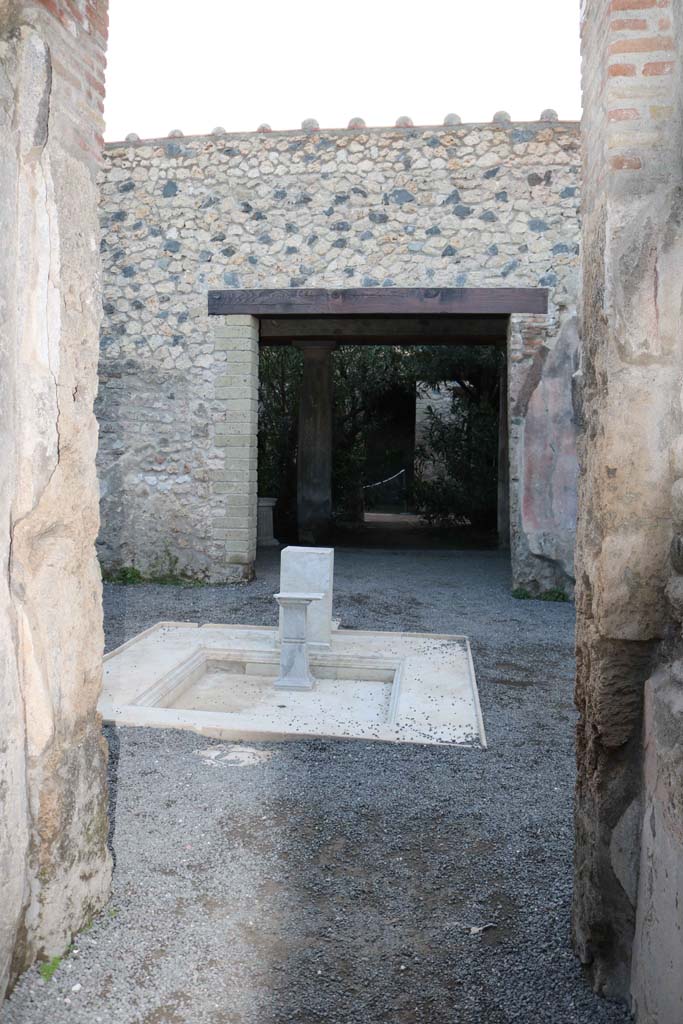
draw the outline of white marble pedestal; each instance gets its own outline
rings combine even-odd
[[[274,684],[277,689],[288,690],[312,690],[315,686],[315,680],[310,670],[308,654],[307,619],[309,606],[314,602],[322,600],[323,594],[282,592],[274,595],[281,609],[280,673]]]
[[[257,547],[266,547],[279,546],[279,543],[274,536],[273,527],[273,509],[277,502],[277,498],[265,497],[259,497],[257,508]]]

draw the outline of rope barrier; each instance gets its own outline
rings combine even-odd
[[[405,469],[401,470],[392,476],[384,480],[367,485],[363,485],[363,489],[367,489],[383,485],[393,480],[406,473]]]

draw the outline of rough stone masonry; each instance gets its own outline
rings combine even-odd
[[[98,527],[96,460],[97,429],[93,411],[101,309],[96,174],[101,148],[104,54],[107,32],[107,3],[101,0],[75,5],[68,0],[0,0],[0,307],[2,326],[0,349],[0,862],[0,1001],[9,983],[37,957],[61,955],[76,931],[102,906],[109,892],[110,862],[107,850],[106,756],[96,704],[100,688],[103,644],[100,577],[94,545]]]
[[[140,141],[136,137],[106,146],[101,196],[104,307],[97,414],[100,425],[99,474],[102,488],[100,555],[106,569],[132,564],[149,576],[171,570],[209,581],[249,577],[253,566],[256,513],[256,470],[257,339],[242,337],[245,326],[210,326],[206,306],[208,289],[278,287],[536,287],[550,290],[549,316],[512,317],[509,339],[509,401],[511,542],[515,584],[534,590],[572,586],[576,504],[576,460],[572,378],[578,367],[577,295],[578,275],[579,132],[576,123],[558,123],[550,111],[543,121],[515,125],[503,116],[489,124],[367,129],[363,124],[337,131],[320,131],[314,123],[298,131],[182,137]]]
[[[585,134],[582,417],[578,579],[578,761],[575,940],[601,991],[632,999],[640,1024],[666,1024],[683,1020],[681,904],[683,900],[683,643],[683,440],[681,323],[683,88],[683,9],[671,0],[585,0],[583,15]],[[0,773],[0,873],[3,883],[0,929],[0,991],[33,957],[61,952],[72,933],[103,903],[108,887],[102,746],[95,712],[101,657],[100,587],[93,552],[96,525],[94,392],[99,294],[93,173],[99,148],[106,0],[0,0],[0,214],[4,243],[0,251],[2,458],[0,465],[0,696],[3,708]],[[369,274],[360,241],[373,242],[377,284],[406,282],[402,267],[420,254],[418,279],[451,284],[462,273],[491,283],[488,273],[527,282],[555,274],[550,321],[513,323],[510,379],[517,443],[512,475],[526,465],[528,415],[540,387],[565,397],[561,336],[572,337],[573,198],[568,192],[566,236],[548,244],[565,217],[552,198],[553,177],[575,176],[576,127],[494,125],[390,130],[392,158],[381,172],[372,160],[374,133],[300,133],[271,137],[262,151],[255,137],[161,142],[121,148],[120,176],[107,183],[123,197],[151,179],[152,167],[135,164],[145,150],[167,200],[187,192],[188,208],[168,229],[150,198],[131,208],[128,245],[157,238],[163,253],[145,256],[161,287],[138,281],[126,247],[111,250],[127,284],[112,302],[108,340],[123,372],[148,382],[137,394],[154,402],[152,342],[157,337],[158,367],[176,371],[155,381],[170,402],[197,352],[168,356],[194,308],[195,277],[217,273],[216,284],[254,280],[261,245],[282,280],[295,268],[310,284]],[[508,231],[476,251],[495,261],[489,267],[470,259],[461,270],[439,262],[467,249],[463,221],[485,234],[504,210]],[[282,182],[290,203],[260,238],[258,188],[276,188],[259,171],[261,160]],[[339,193],[329,188],[348,179],[323,165],[329,148],[340,153],[355,141],[369,154]],[[323,230],[296,234],[313,210],[322,226],[343,205],[338,238],[324,240],[325,260],[303,260]],[[223,198],[201,178],[208,165],[218,163],[239,153],[235,187]],[[183,244],[194,237],[193,216],[225,202],[231,215],[203,230],[203,250],[191,249],[185,277]],[[459,176],[442,191],[427,188],[405,147],[422,147],[423,170]],[[558,163],[548,182],[537,166],[548,145]],[[299,184],[306,157],[315,170],[316,195]],[[233,268],[226,253],[233,234],[248,239]],[[287,161],[301,153],[293,195],[287,191]],[[247,387],[253,389],[255,338],[247,338]],[[165,447],[151,420],[141,422],[163,459]],[[204,439],[204,415],[192,407],[191,432]],[[198,339],[205,337],[203,304],[190,329]],[[368,200],[355,231],[352,195]],[[156,422],[174,425],[175,419],[162,402]],[[447,235],[428,261],[428,244],[441,233]],[[110,211],[113,224],[126,224],[127,210]],[[511,365],[529,369],[519,386]],[[163,311],[157,335],[145,328]],[[132,457],[132,494],[140,477]],[[265,250],[281,243],[282,257]]]
[[[584,349],[583,410],[577,573],[577,705],[579,709],[574,918],[575,943],[600,992],[631,999],[639,1022],[673,1024],[683,1020],[683,670],[681,635],[683,616],[683,302],[680,282],[683,259],[683,9],[677,0],[588,0],[583,13],[584,119],[582,340]]]

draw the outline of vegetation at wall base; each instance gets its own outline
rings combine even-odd
[[[539,595],[539,600],[549,602],[566,603],[570,601],[570,599],[566,593],[560,588],[552,588]]]
[[[132,585],[144,582],[142,574],[134,566],[122,566],[112,571],[102,570],[102,576],[103,582],[127,585]]]
[[[138,569],[132,566],[122,566],[113,571],[102,570],[102,582],[123,585],[137,585],[145,583],[159,585],[193,587],[202,586],[202,581],[193,578],[181,573],[168,572],[164,573],[143,575]]]
[[[39,972],[42,979],[46,982],[50,981],[59,967],[62,961],[62,956],[56,956],[48,961],[41,963],[39,967]]]
[[[564,603],[570,602],[569,596],[560,588],[552,588],[535,596],[528,589],[519,587],[512,590],[511,596],[518,600],[538,600],[547,602]]]

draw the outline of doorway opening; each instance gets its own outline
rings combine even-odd
[[[393,359],[400,368],[427,354],[438,365],[438,350],[460,349],[469,354],[470,365],[445,372],[414,372],[410,382],[411,391],[420,381],[450,392],[450,417],[461,422],[460,436],[478,426],[475,415],[464,416],[464,408],[478,408],[467,397],[482,374],[482,365],[473,365],[471,351],[490,349],[487,402],[498,402],[498,428],[492,411],[490,431],[496,471],[484,475],[489,496],[495,490],[496,542],[511,549],[513,587],[525,583],[542,590],[548,572],[555,579],[555,564],[546,555],[554,540],[554,506],[536,513],[540,493],[529,480],[537,447],[545,451],[558,415],[546,401],[547,386],[537,401],[532,400],[548,350],[544,339],[557,328],[557,316],[548,316],[548,290],[536,288],[464,289],[369,288],[334,291],[323,289],[243,290],[209,292],[209,315],[219,318],[217,350],[222,358],[249,371],[240,379],[247,392],[227,390],[223,412],[230,444],[233,433],[245,453],[245,469],[227,459],[221,475],[221,493],[229,494],[230,515],[220,519],[220,528],[228,543],[229,557],[253,573],[258,499],[277,501],[276,520],[281,540],[306,545],[330,545],[335,529],[349,517],[369,535],[392,524],[365,520],[365,513],[400,516],[400,511],[366,508],[366,488],[402,473],[412,476],[410,494],[406,483],[404,514],[416,514],[409,506],[419,491],[427,522],[445,521],[450,527],[471,527],[475,488],[454,456],[468,448],[452,443],[453,424],[432,423],[430,442],[442,444],[439,458],[432,452],[421,462],[438,466],[431,483],[422,478],[418,489],[415,457],[410,465],[390,465],[397,454],[388,452],[386,431],[375,446],[365,441],[362,472],[345,446],[337,444],[337,458],[347,462],[335,468],[335,359],[339,370],[356,360],[363,386],[373,381],[373,358],[380,367]],[[261,432],[275,437],[275,454],[262,455],[258,491],[256,457],[259,397],[259,355],[262,375]],[[376,452],[389,469],[373,479],[367,464]],[[474,444],[467,455],[470,471],[480,470],[481,448]],[[271,411],[264,411],[264,396],[271,385],[278,392]],[[451,491],[449,501],[440,505],[435,480]],[[348,481],[343,502],[335,491],[335,478]],[[263,489],[274,486],[273,476],[279,477],[278,494],[266,496]],[[525,429],[527,409],[534,412],[533,433]],[[287,355],[272,357],[266,353],[270,349],[290,349]],[[486,510],[493,533],[493,501]],[[536,553],[539,530],[545,546]],[[372,348],[385,355],[369,356]]]
[[[495,345],[401,345],[340,344],[330,353],[331,401],[331,506],[328,536],[336,546],[385,547],[506,547],[509,535],[506,509],[498,511],[500,472],[506,477],[507,449],[500,444],[499,423],[505,363],[505,350]],[[304,397],[304,355],[300,346],[262,346],[260,357],[259,423],[259,494],[274,501],[274,533],[280,543],[297,543],[300,537],[297,499],[299,444],[307,439],[306,424],[302,420],[302,401],[320,403],[320,392]]]

